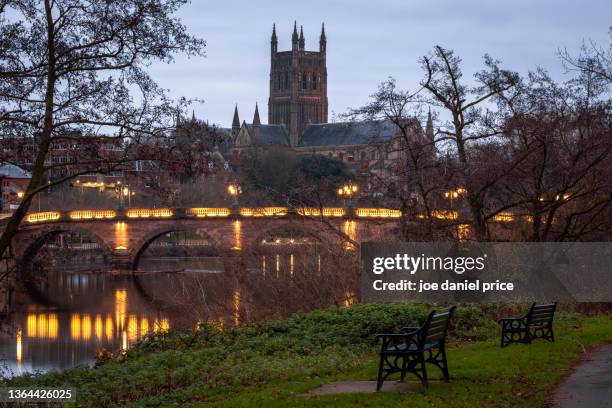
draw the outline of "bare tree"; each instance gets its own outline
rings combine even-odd
[[[612,26],[609,31],[611,41],[607,48],[592,41],[583,43],[581,50],[578,56],[573,56],[565,49],[559,52],[565,66],[568,71],[577,71],[585,73],[589,73],[604,81],[608,84],[612,84]]]
[[[203,55],[204,41],[189,35],[186,28],[174,14],[187,0],[110,0],[102,2],[79,0],[3,0],[0,4],[0,132],[3,142],[23,140],[34,146],[34,158],[29,167],[32,177],[22,201],[7,224],[0,240],[0,254],[4,255],[35,195],[49,186],[44,182],[51,143],[58,138],[69,138],[73,135],[94,137],[138,151],[138,145],[148,145],[147,150],[155,150],[158,145],[154,140],[163,137],[176,116],[177,107],[147,73],[145,68],[153,61],[171,62],[174,54]],[[109,171],[131,159],[127,152],[111,159],[97,156],[83,161],[83,172]],[[63,183],[78,173],[71,173],[53,180],[51,184]]]
[[[529,75],[529,80],[519,98],[512,102],[512,110],[508,115],[504,149],[507,158],[498,158],[499,162],[513,161],[516,156],[527,158],[511,170],[501,183],[498,199],[515,204],[520,214],[524,215],[530,227],[526,239],[534,241],[551,241],[605,239],[611,228],[609,216],[612,196],[609,161],[612,151],[609,141],[611,128],[610,102],[603,97],[602,88],[592,81],[592,73],[577,76],[564,85],[557,84],[541,69]]]
[[[475,238],[480,241],[490,239],[486,220],[491,216],[486,205],[486,198],[489,191],[503,175],[504,172],[498,172],[494,175],[485,179],[480,176],[475,177],[479,166],[472,153],[471,148],[479,143],[489,141],[502,134],[502,119],[492,103],[500,99],[508,100],[512,99],[520,81],[518,74],[499,67],[499,63],[486,55],[484,59],[485,68],[473,76],[477,85],[471,86],[465,83],[461,69],[461,59],[455,55],[453,51],[436,46],[432,54],[422,58],[421,63],[425,76],[421,84],[429,95],[432,103],[442,108],[444,113],[451,119],[440,127],[438,141],[448,140],[452,142],[457,154],[459,176],[467,191],[466,197],[471,215]]]
[[[379,86],[378,90],[372,95],[370,103],[360,108],[352,110],[350,116],[354,118],[364,118],[368,120],[390,121],[397,130],[397,138],[383,147],[387,152],[397,156],[387,173],[379,176],[372,174],[373,179],[385,186],[385,190],[398,202],[402,212],[412,218],[419,217],[424,219],[425,225],[424,231],[416,230],[412,224],[410,228],[403,217],[402,233],[405,239],[419,239],[432,240],[436,234],[437,227],[433,213],[439,205],[443,190],[448,187],[449,177],[442,177],[447,170],[445,158],[436,158],[436,143],[431,112],[428,112],[427,122],[424,131],[419,119],[422,114],[423,103],[419,99],[419,91],[415,92],[399,90],[394,79],[390,78]],[[375,141],[373,148],[377,148]]]

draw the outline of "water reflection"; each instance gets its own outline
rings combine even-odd
[[[359,270],[346,269],[356,251],[344,251],[339,244],[332,253],[332,246],[304,237],[287,234],[266,237],[256,249],[244,250],[240,224],[239,220],[233,224],[234,252],[230,262],[218,255],[208,240],[202,239],[201,234],[173,233],[166,234],[150,245],[139,264],[139,274],[130,276],[88,272],[84,264],[78,269],[45,271],[44,278],[35,283],[36,290],[17,294],[13,314],[2,324],[9,329],[0,333],[0,356],[11,373],[18,374],[26,372],[68,368],[80,364],[91,364],[97,351],[103,348],[116,354],[120,349],[128,349],[146,335],[175,328],[192,328],[202,322],[223,328],[227,325],[237,325],[272,317],[281,317],[297,311],[305,311],[333,305],[348,306],[357,301],[354,288],[358,287]],[[127,227],[117,223],[116,228],[116,245],[127,245]],[[355,239],[356,229],[354,221],[343,224],[343,232],[351,239]],[[74,251],[69,256],[78,258]]]
[[[169,330],[171,319],[140,300],[137,292],[128,277],[101,276],[65,273],[57,273],[44,286],[47,294],[57,293],[60,288],[64,288],[63,297],[56,305],[29,304],[27,312],[11,314],[7,327],[14,329],[0,334],[0,353],[5,366],[3,375],[65,368],[85,363],[91,363],[96,351],[103,348],[116,352],[120,349],[127,349],[152,331]],[[104,288],[111,289],[114,302],[110,303],[104,300],[105,293],[109,294]],[[104,280],[104,285],[96,285],[97,291],[92,283]],[[111,288],[118,285],[122,287]]]

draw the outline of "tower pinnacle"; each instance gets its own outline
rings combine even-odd
[[[429,108],[427,121],[426,126],[426,136],[430,141],[434,141],[434,135],[433,122],[431,112],[431,108]]]
[[[304,27],[300,26],[299,47],[301,51],[302,49],[302,52],[305,48],[305,40],[303,32],[303,28]]]
[[[292,36],[292,43],[293,49],[297,49],[298,45],[298,38],[297,27],[297,23],[298,22],[294,21],[294,28]]]
[[[240,129],[240,122],[237,108],[237,104],[236,103],[235,108],[232,124],[232,132],[231,130],[232,137],[235,137],[238,133]]]
[[[254,112],[253,125],[256,126],[257,126],[261,125],[260,116],[258,110],[258,105],[256,101],[255,114]]]
[[[325,52],[326,48],[326,37],[325,32],[324,23],[322,23],[322,28],[320,38],[320,52]]]
[[[275,54],[277,52],[278,42],[278,41],[275,28],[275,24],[273,24],[273,29],[271,39],[271,50],[272,54]]]

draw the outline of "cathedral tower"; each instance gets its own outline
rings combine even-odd
[[[328,116],[326,53],[326,37],[323,25],[320,37],[319,46],[319,51],[305,51],[305,41],[302,26],[298,37],[297,23],[294,23],[291,51],[278,52],[278,42],[274,24],[272,33],[271,44],[270,95],[268,105],[268,124],[284,124],[289,131],[291,147],[298,145],[299,138],[308,123],[327,123]]]

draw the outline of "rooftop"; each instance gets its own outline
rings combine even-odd
[[[0,166],[0,177],[5,177],[17,179],[31,179],[31,174],[25,170],[15,165],[11,164],[4,164]]]
[[[392,139],[396,133],[396,126],[389,120],[384,120],[380,121],[345,122],[341,123],[309,124],[306,128],[299,140],[298,147],[340,146],[355,145],[365,145],[377,142],[386,142]]]

